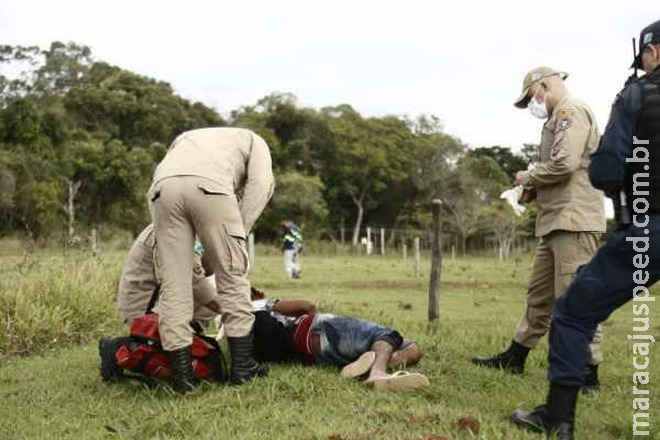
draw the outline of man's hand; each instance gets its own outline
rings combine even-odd
[[[208,277],[214,274],[210,261],[202,254],[201,255],[201,263],[205,273],[205,276]]]
[[[255,288],[256,287],[251,287],[251,299],[252,301],[264,299],[266,296],[265,292],[263,290]]]
[[[515,185],[524,185],[528,183],[529,177],[529,172],[527,171],[517,171],[515,175]]]
[[[520,197],[519,202],[519,203],[524,204],[529,203],[536,199],[536,191],[532,188],[530,189],[524,189],[523,192]]]

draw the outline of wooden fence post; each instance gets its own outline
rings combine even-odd
[[[421,262],[420,239],[419,237],[415,237],[414,240],[414,250],[415,266],[414,264],[415,272],[415,276],[419,276],[420,272],[420,266]]]
[[[250,272],[254,271],[255,263],[255,252],[254,245],[255,247],[254,237],[254,233],[250,233],[248,236],[248,241],[247,245],[248,249],[248,255],[250,267]]]
[[[439,198],[432,199],[432,209],[433,219],[432,234],[431,251],[432,255],[431,262],[431,269],[429,287],[428,314],[428,319],[430,323],[439,318],[439,299],[440,289],[442,252],[441,245],[441,208],[442,202]]]
[[[93,227],[91,231],[89,239],[90,241],[90,245],[91,251],[93,256],[97,256],[98,250],[98,232],[97,228]]]
[[[372,251],[372,246],[373,246],[371,238],[371,228],[369,227],[366,228],[367,238],[366,253],[367,255],[371,255]]]

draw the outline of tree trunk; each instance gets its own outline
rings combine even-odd
[[[73,181],[69,179],[65,179],[68,187],[68,197],[66,205],[63,208],[67,216],[67,228],[65,240],[65,246],[67,247],[72,244],[75,233],[75,207],[74,200],[81,185],[81,181]]]
[[[33,253],[36,243],[36,241],[32,228],[27,219],[24,215],[21,215],[21,219],[26,231],[28,239],[27,250],[26,248],[26,253],[30,254]]]
[[[340,219],[340,239],[341,245],[344,245],[345,241],[345,225],[344,216],[342,215]]]
[[[398,227],[400,224],[400,215],[397,214],[395,221],[393,225],[393,228],[386,244],[387,247],[391,247],[395,245],[396,239],[396,231]]]
[[[352,196],[352,198],[358,209],[358,213],[355,224],[353,234],[352,243],[353,247],[357,247],[359,238],[359,234],[363,217],[364,210],[362,202],[364,197],[364,191],[359,199]]]

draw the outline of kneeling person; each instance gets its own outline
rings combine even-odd
[[[152,298],[160,286],[160,278],[158,274],[157,246],[153,224],[149,224],[143,230],[135,241],[130,250],[122,271],[118,286],[117,301],[117,307],[123,321],[130,326],[134,318],[145,313]],[[214,317],[220,313],[220,308],[216,290],[212,279],[207,278],[203,265],[201,249],[195,249],[192,277],[194,304],[193,320],[204,326],[208,325]],[[154,311],[158,311],[157,304]]]

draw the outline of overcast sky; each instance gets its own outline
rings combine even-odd
[[[51,41],[73,41],[91,46],[94,58],[171,83],[180,95],[216,107],[223,115],[275,91],[294,93],[302,106],[320,107],[348,103],[365,116],[392,114],[414,116],[424,113],[439,116],[446,131],[474,147],[500,145],[519,149],[524,142],[538,142],[542,122],[511,105],[520,92],[523,75],[531,68],[543,64],[569,71],[568,88],[592,107],[602,130],[605,126],[611,102],[628,75],[632,57],[631,40],[643,27],[660,18],[660,3],[656,0],[543,1],[337,0],[321,2],[312,0],[154,1],[143,0],[100,2],[85,0],[0,0],[0,44],[48,46]]]

